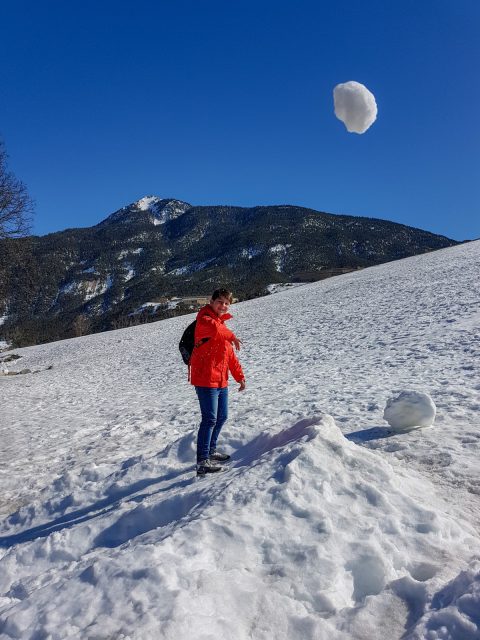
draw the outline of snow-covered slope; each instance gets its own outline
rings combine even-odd
[[[480,493],[478,481],[480,382],[480,292],[479,287],[480,241],[289,290],[283,293],[235,305],[231,326],[244,342],[240,355],[247,377],[247,390],[240,394],[231,386],[230,416],[221,441],[234,456],[230,470],[218,477],[196,480],[193,469],[198,406],[176,348],[189,317],[20,350],[13,368],[39,370],[36,374],[0,378],[2,402],[0,529],[0,638],[178,639],[311,639],[480,638]],[[430,393],[438,408],[434,427],[395,435],[381,417],[387,399],[403,389]]]

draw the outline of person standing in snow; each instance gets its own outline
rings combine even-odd
[[[232,293],[224,288],[215,290],[209,303],[200,309],[197,315],[195,328],[194,347],[190,362],[190,381],[195,387],[201,410],[201,421],[197,438],[197,475],[201,476],[220,471],[224,468],[218,463],[228,460],[230,456],[217,450],[217,438],[228,416],[228,376],[230,372],[239,385],[239,391],[244,391],[246,384],[242,368],[235,353],[233,346],[239,351],[241,342],[223,323],[232,317],[228,312],[233,298]]]

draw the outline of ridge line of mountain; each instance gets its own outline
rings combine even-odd
[[[366,267],[458,244],[455,240],[431,232],[382,219],[329,213],[292,205],[261,205],[253,207],[192,205],[180,200],[147,196],[114,212],[93,226],[62,231],[30,238],[31,251],[26,262],[2,265],[8,284],[4,298],[0,300],[0,317],[5,316],[0,331],[17,344],[35,343],[90,332],[99,331],[191,312],[196,306],[179,301],[206,297],[219,283],[232,289],[238,299],[248,299],[269,293],[282,285],[308,282]]]

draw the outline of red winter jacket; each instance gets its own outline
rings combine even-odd
[[[239,382],[245,378],[240,364],[236,356],[231,341],[236,335],[225,326],[224,322],[233,317],[229,314],[225,314],[219,317],[213,310],[211,306],[207,304],[197,313],[194,341],[195,345],[190,362],[190,380],[193,385],[214,388],[222,388],[228,386],[228,372],[230,371],[235,380]]]

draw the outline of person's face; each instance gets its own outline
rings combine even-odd
[[[230,301],[226,298],[222,296],[218,298],[210,301],[210,304],[216,314],[220,316],[228,312],[230,305]]]

